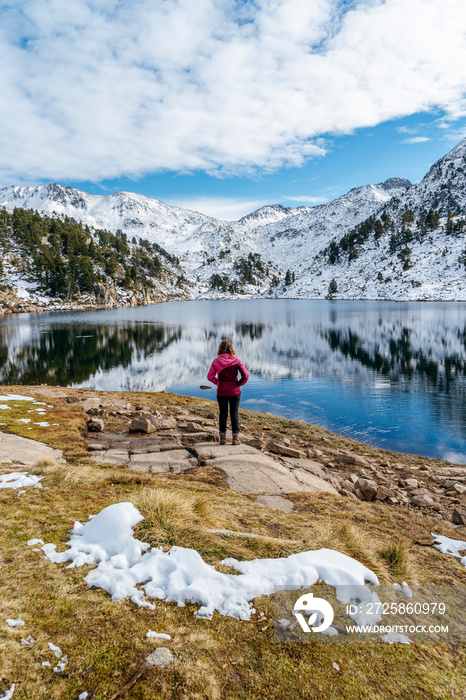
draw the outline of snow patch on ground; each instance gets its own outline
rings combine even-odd
[[[441,552],[452,555],[460,559],[460,563],[466,567],[466,541],[454,540],[445,536],[430,534],[434,537],[433,546]],[[463,552],[463,554],[459,553]]]
[[[15,683],[13,683],[10,688],[10,689],[6,691],[0,696],[0,700],[9,700],[12,698],[15,687]]]
[[[22,626],[25,624],[23,620],[19,618],[15,619],[6,619],[6,623],[9,627],[13,627]]]
[[[25,396],[12,394],[7,394],[3,395],[0,395],[0,400],[3,401],[32,401],[36,403],[34,398],[32,397]]]
[[[244,562],[229,557],[223,563],[238,570],[241,575],[223,574],[205,562],[197,551],[176,546],[166,553],[161,549],[149,549],[149,545],[134,538],[133,527],[144,518],[132,503],[119,503],[107,507],[85,524],[75,523],[66,552],[57,553],[55,544],[45,544],[41,550],[54,563],[70,561],[69,568],[92,564],[98,565],[84,579],[88,585],[103,588],[117,601],[128,597],[137,605],[154,609],[155,605],[146,600],[146,596],[183,606],[187,603],[201,604],[195,615],[211,619],[214,612],[242,620],[249,620],[254,611],[251,601],[258,596],[273,594],[276,586],[288,587],[307,586],[322,581],[336,588],[341,586],[364,585],[366,581],[378,586],[378,580],[375,574],[357,561],[336,551],[325,549],[305,552],[278,559],[260,559]]]
[[[8,474],[0,475],[0,488],[6,488],[17,489],[32,486],[30,487],[42,488],[42,484],[39,484],[43,477],[34,475],[28,475],[27,472],[15,472]]]
[[[158,633],[149,629],[146,635],[147,638],[154,638],[166,640],[168,641],[171,640],[171,636],[165,633]]]

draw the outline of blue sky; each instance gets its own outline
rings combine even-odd
[[[99,195],[125,189],[231,220],[264,204],[311,205],[332,199],[359,185],[379,182],[396,175],[418,182],[428,168],[466,135],[466,14],[463,0],[153,0],[18,0],[14,3],[0,1],[0,54],[5,67],[0,73],[0,185],[38,185],[54,180]]]

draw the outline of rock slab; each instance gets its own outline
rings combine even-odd
[[[57,462],[64,463],[63,455],[61,450],[54,449],[43,443],[33,440],[0,432],[0,462],[16,463],[21,465],[32,466],[42,459],[51,459]]]

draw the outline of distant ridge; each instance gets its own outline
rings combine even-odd
[[[186,293],[192,298],[216,298],[241,294],[275,297],[292,297],[368,299],[460,299],[466,298],[465,285],[466,234],[462,220],[466,214],[466,139],[435,163],[420,183],[413,185],[406,179],[394,177],[381,183],[357,187],[332,202],[311,207],[284,207],[278,204],[264,206],[234,222],[223,221],[134,193],[120,192],[106,196],[89,194],[55,183],[37,187],[6,187],[0,191],[0,207],[32,209],[49,216],[70,217],[94,230],[123,231],[130,241],[142,238],[161,246],[180,261],[180,268],[187,281]]]

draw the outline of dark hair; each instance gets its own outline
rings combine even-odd
[[[218,350],[218,355],[226,353],[235,356],[235,354],[232,343],[230,340],[226,339],[222,339],[219,345]]]

